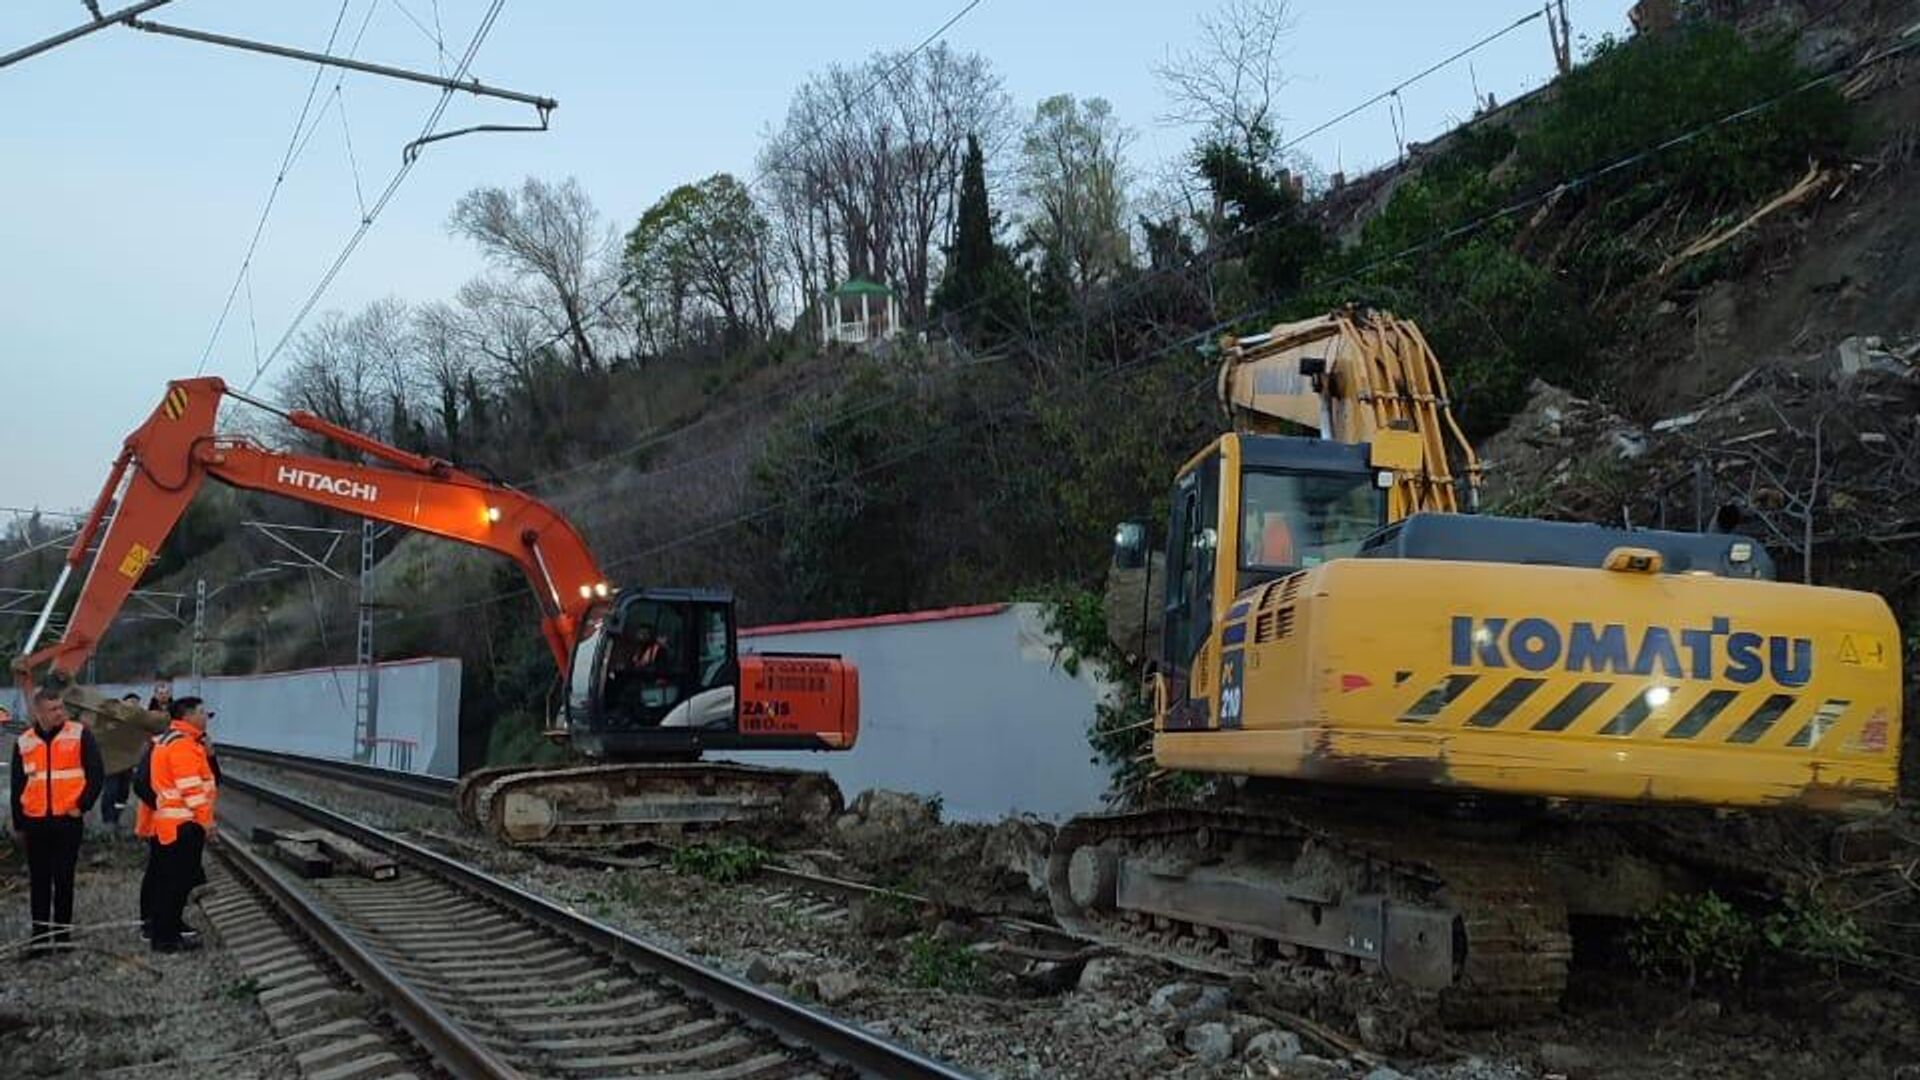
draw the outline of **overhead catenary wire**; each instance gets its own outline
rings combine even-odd
[[[403,161],[298,309],[290,322],[267,355],[255,368],[244,388],[245,392],[251,392],[260,379],[279,357],[393,198],[420,159],[418,155],[403,155]],[[490,32],[506,0],[492,0],[450,78],[454,84],[464,79],[476,54]],[[422,126],[420,138],[430,136],[445,112],[456,89],[450,85],[442,89],[440,98]]]
[[[203,374],[257,251],[281,188],[305,144],[302,133],[324,73],[324,68],[316,68],[271,185],[244,255],[196,368],[196,375]],[[332,51],[352,0],[342,0],[323,51]]]

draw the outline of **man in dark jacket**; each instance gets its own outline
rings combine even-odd
[[[99,802],[101,822],[110,827],[117,826],[122,811],[130,801],[132,769],[107,775]],[[120,699],[124,704],[136,708],[140,708],[140,697],[135,693],[128,692]]]
[[[25,848],[29,869],[33,951],[43,951],[71,943],[75,870],[83,833],[83,818],[101,793],[104,777],[102,758],[91,731],[68,716],[58,691],[43,687],[33,698],[33,723],[15,740],[10,761],[12,826],[17,843]]]

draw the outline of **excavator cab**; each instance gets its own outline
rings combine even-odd
[[[1224,436],[1185,464],[1177,477],[1170,502],[1163,670],[1184,673],[1208,636],[1215,619],[1216,585],[1230,573],[1230,595],[1238,595],[1260,584],[1334,559],[1358,554],[1364,540],[1386,524],[1392,474],[1375,469],[1367,447],[1289,436],[1235,434]],[[1124,539],[1137,544],[1140,539],[1129,532]]]
[[[837,657],[778,654],[739,655],[732,595],[722,591],[658,588],[622,591],[588,609],[572,654],[560,733],[587,756],[616,760],[694,759],[707,749],[839,749],[851,745],[857,730],[857,681],[851,666]]]

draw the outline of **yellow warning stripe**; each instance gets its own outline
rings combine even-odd
[[[176,420],[181,418],[186,410],[189,402],[188,393],[181,387],[172,387],[168,391],[162,404],[162,414],[171,420]]]

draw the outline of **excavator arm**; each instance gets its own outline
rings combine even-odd
[[[1218,397],[1235,431],[1248,434],[1308,434],[1336,442],[1368,446],[1375,466],[1395,473],[1388,514],[1390,521],[1421,511],[1457,512],[1461,500],[1449,457],[1464,463],[1469,509],[1477,502],[1480,474],[1477,458],[1453,417],[1441,365],[1416,325],[1388,314],[1341,309],[1319,318],[1277,326],[1265,334],[1224,340],[1218,380]]]
[[[526,575],[542,609],[541,629],[561,671],[565,671],[587,607],[611,592],[587,545],[563,516],[540,500],[442,461],[393,447],[300,410],[284,411],[232,391],[216,376],[173,381],[152,414],[125,441],[106,482],[67,555],[60,577],[28,641],[26,657],[15,666],[23,691],[33,670],[48,664],[57,677],[74,675],[89,657],[203,483],[210,478],[238,488],[269,493],[493,550],[514,560]],[[218,410],[229,397],[281,415],[293,426],[384,464],[377,466],[272,450],[244,437],[216,434]],[[60,641],[34,649],[70,576],[80,569],[97,536],[100,544]]]

